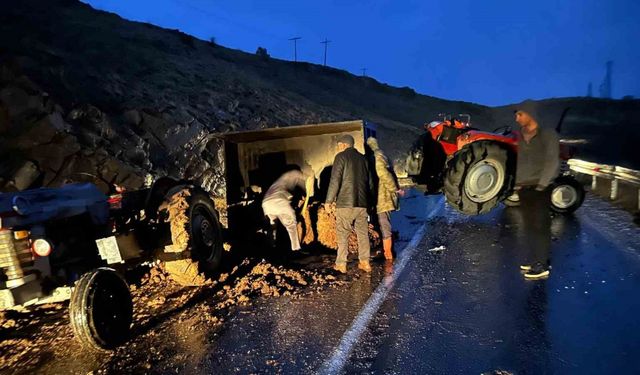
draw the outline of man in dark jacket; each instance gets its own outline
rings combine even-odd
[[[524,229],[525,235],[524,246],[528,248],[527,262],[519,268],[525,272],[524,277],[530,279],[538,279],[547,277],[550,272],[550,258],[549,254],[551,242],[550,224],[550,186],[559,173],[560,164],[559,153],[559,141],[557,133],[553,129],[543,128],[539,124],[535,104],[530,101],[524,101],[515,112],[515,120],[521,127],[520,136],[518,142],[518,154],[516,176],[516,186],[520,199],[520,209],[524,211]]]
[[[348,238],[354,224],[358,241],[359,269],[370,273],[371,267],[369,262],[370,254],[370,249],[368,233],[367,210],[369,203],[369,196],[372,189],[368,166],[366,158],[354,148],[354,138],[349,135],[343,135],[338,138],[338,153],[335,157],[325,203],[325,209],[329,210],[331,205],[335,203],[336,211],[336,227],[338,242],[338,251],[335,268],[339,272],[346,273],[347,256],[348,252]]]

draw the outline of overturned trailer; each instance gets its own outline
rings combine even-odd
[[[356,149],[364,154],[366,137],[376,136],[376,125],[363,120],[342,122],[326,123],[249,131],[215,134],[210,135],[203,157],[218,165],[224,172],[225,188],[217,190],[218,200],[223,193],[226,201],[226,212],[221,212],[222,221],[227,225],[230,241],[237,243],[255,243],[257,237],[249,235],[259,232],[264,224],[264,219],[260,206],[261,196],[282,173],[293,168],[299,168],[303,173],[315,177],[315,187],[312,202],[324,202],[330,177],[331,167],[336,154],[336,140],[340,135],[348,134],[354,137]],[[314,233],[307,231],[304,235],[307,244],[315,239]],[[318,217],[313,217],[311,221],[316,222]],[[310,228],[308,221],[306,227]]]
[[[255,245],[263,217],[260,205],[261,195],[285,170],[294,166],[317,178],[315,201],[321,202],[324,198],[336,149],[336,138],[347,133],[354,137],[357,149],[364,153],[364,142],[367,136],[376,136],[375,127],[363,121],[343,122],[210,135],[185,168],[194,177],[193,181],[160,177],[150,186],[143,189],[106,194],[90,183],[71,184],[58,188],[44,188],[11,193],[0,193],[0,310],[19,308],[34,304],[70,300],[69,316],[74,333],[83,346],[95,350],[113,349],[126,341],[129,336],[133,317],[133,305],[129,288],[122,275],[125,271],[144,263],[159,261],[175,281],[184,285],[200,285],[205,281],[201,272],[215,272],[223,257],[223,226],[228,227],[227,236],[232,243],[242,242]],[[306,225],[311,226],[311,220],[307,212]]]

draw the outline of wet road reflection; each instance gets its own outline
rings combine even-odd
[[[640,337],[640,325],[635,317],[640,311],[640,304],[635,296],[640,286],[637,270],[640,265],[639,248],[632,252],[624,251],[589,225],[582,223],[580,213],[575,217],[554,217],[551,225],[553,270],[549,279],[542,281],[525,280],[518,268],[526,255],[521,242],[527,239],[521,210],[500,209],[482,217],[468,218],[449,211],[437,227],[425,240],[423,249],[398,284],[397,290],[382,307],[380,312],[349,362],[345,372],[380,371],[387,373],[485,373],[500,369],[516,373],[635,373],[640,366],[640,349],[634,344]],[[435,254],[427,251],[430,247],[444,245],[446,250]]]

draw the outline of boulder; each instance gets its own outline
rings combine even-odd
[[[33,183],[41,174],[41,172],[37,165],[31,161],[25,161],[21,167],[16,171],[11,179],[8,184],[16,189],[20,191],[29,188]]]
[[[19,134],[12,142],[13,147],[26,150],[36,147],[40,145],[52,142],[52,141],[58,132],[52,124],[55,121],[59,121],[51,116],[47,115],[34,123],[23,126]]]
[[[139,111],[135,109],[134,109],[124,112],[123,117],[125,121],[125,123],[131,125],[136,126],[140,125],[142,121],[142,117]]]

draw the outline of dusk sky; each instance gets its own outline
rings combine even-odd
[[[394,86],[408,86],[423,94],[490,105],[502,105],[532,99],[586,95],[588,83],[592,82],[594,96],[599,96],[598,88],[604,77],[606,60],[613,60],[613,97],[640,96],[640,0],[540,0],[536,1],[460,0],[438,1],[420,0],[286,1],[138,0],[87,0],[95,8],[114,12],[127,19],[148,22],[163,27],[180,30],[205,40],[215,37],[217,44],[253,53],[262,45],[273,58],[293,60],[293,44],[287,39],[298,36],[298,60],[321,64],[323,57],[322,39],[329,39],[327,64],[360,75],[365,67],[367,75]]]

